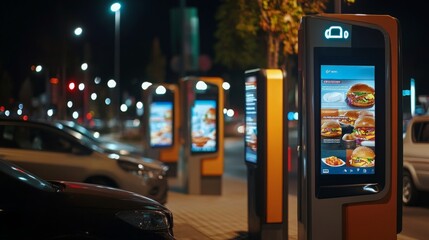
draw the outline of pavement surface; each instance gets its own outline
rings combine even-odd
[[[183,187],[180,178],[169,178],[170,188],[169,199],[166,205],[173,213],[174,217],[174,233],[177,240],[235,240],[248,239],[247,230],[248,232],[247,201],[247,181],[233,176],[223,175],[222,182],[223,187],[221,195],[191,195],[182,191]],[[297,199],[295,195],[289,194],[288,201],[289,212],[288,215],[288,240],[294,240],[298,239],[297,224]],[[410,238],[399,234],[396,240],[415,240],[414,238]]]
[[[182,191],[183,187],[180,178],[173,178],[169,179],[170,186],[169,199],[166,205],[173,213],[174,217],[174,229],[175,237],[179,240],[205,240],[209,239],[218,240],[231,240],[248,239],[247,234],[248,228],[247,224],[248,220],[247,215],[247,181],[236,177],[224,175],[222,181],[223,188],[221,195],[191,195]],[[289,213],[289,239],[297,239],[296,204],[296,197],[289,197],[289,209],[292,209]]]
[[[165,205],[173,212],[174,222],[174,233],[177,240],[237,240],[248,239],[247,194],[247,181],[245,168],[241,161],[238,166],[233,165],[234,161],[228,162],[229,173],[224,173],[222,180],[222,195],[194,195],[186,193],[183,181],[180,176],[168,179],[170,188],[169,192],[168,201]],[[297,209],[296,186],[291,186],[297,183],[290,181],[289,191],[293,192],[288,194],[288,240],[294,240],[298,239],[297,220]],[[420,240],[397,234],[397,240]],[[232,146],[237,143],[233,141],[226,139],[224,143]],[[142,143],[134,143],[135,146],[142,146]],[[230,148],[237,148],[241,146],[235,146]],[[239,151],[241,155],[245,151]],[[244,158],[239,156],[237,159]],[[233,168],[237,169],[231,170]]]

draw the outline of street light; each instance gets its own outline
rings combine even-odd
[[[117,116],[118,121],[119,119],[119,108],[121,99],[120,82],[119,76],[120,74],[119,60],[120,58],[120,37],[119,39],[120,33],[120,12],[121,4],[119,3],[113,3],[110,8],[112,12],[115,12],[115,39],[114,60],[114,78],[117,84],[117,90],[118,94],[117,95],[117,101],[116,110],[118,115]]]
[[[76,36],[80,36],[83,32],[83,29],[81,27],[77,27],[76,29],[75,27],[74,33]]]

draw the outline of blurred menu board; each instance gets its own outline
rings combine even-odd
[[[257,84],[256,86],[257,81],[255,76],[251,76],[246,78],[245,85],[245,97],[246,117],[245,122],[246,126],[245,142],[245,161],[256,164],[257,162]]]
[[[153,102],[151,103],[149,119],[150,139],[150,147],[167,147],[172,146],[173,142],[173,103],[169,101],[163,102]]]
[[[191,135],[192,141],[191,152],[196,153],[202,153],[217,152],[217,136],[216,132],[217,122],[217,104],[216,100],[195,100],[192,108],[191,129]]]
[[[321,174],[375,174],[375,165],[375,92],[374,88],[375,80],[375,67],[368,65],[321,65],[320,73],[321,79],[321,120],[320,125],[321,143]]]

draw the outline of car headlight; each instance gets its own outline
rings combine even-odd
[[[116,216],[120,219],[132,225],[133,226],[143,230],[153,230],[157,231],[162,230],[166,230],[170,228],[170,224],[167,217],[164,213],[160,211],[140,210],[136,210],[132,211],[122,211],[117,213]]]
[[[129,172],[146,177],[153,178],[157,176],[162,178],[164,174],[163,175],[162,170],[155,169],[144,165],[145,164],[131,162],[122,160],[117,160],[118,164],[121,168],[122,169],[128,172]]]

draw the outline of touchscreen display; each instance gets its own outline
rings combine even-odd
[[[252,163],[257,163],[257,90],[257,82],[255,76],[251,76],[246,78],[245,85],[245,113],[246,117],[245,122],[246,129],[245,138],[245,161]]]
[[[375,134],[375,100],[376,96],[374,84],[375,84],[375,66],[367,65],[320,65],[321,87],[320,86],[321,108],[320,137],[321,141],[321,175],[340,174],[374,174],[376,161],[375,150],[376,143]]]
[[[149,119],[150,141],[150,147],[167,147],[172,146],[173,142],[173,103],[170,101],[162,101],[158,102],[153,102],[151,103]]]
[[[195,100],[194,105],[191,110],[191,135],[192,141],[191,152],[200,153],[217,152],[217,136],[216,132],[217,122],[217,104],[216,100]]]

